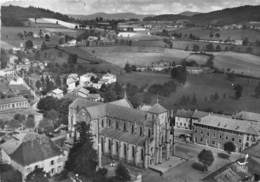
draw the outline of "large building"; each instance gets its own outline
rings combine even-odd
[[[4,143],[0,145],[0,161],[11,165],[22,174],[23,182],[26,176],[36,168],[43,168],[43,170],[51,175],[51,176],[55,174],[60,173],[63,169],[66,159],[67,155],[62,152],[47,136],[41,135],[34,133],[20,133]]]
[[[18,109],[22,109],[29,108],[30,106],[30,105],[27,99],[23,97],[19,96],[18,97],[14,97],[2,99],[0,99],[0,112],[5,112],[14,110]]]
[[[116,101],[108,103],[95,103],[87,101],[86,99],[78,98],[69,107],[69,133],[68,138],[71,139],[78,135],[75,129],[75,125],[79,122],[85,122],[90,125],[91,130],[94,142],[93,147],[99,152],[99,156],[104,155],[108,155],[115,159],[123,160],[134,165],[146,168],[152,165],[158,164],[170,158],[173,141],[172,136],[170,133],[170,127],[168,111],[158,103],[156,104],[147,111],[135,110],[126,98]]]
[[[254,124],[250,121],[233,119],[234,118],[218,115],[208,115],[198,120],[193,122],[193,141],[200,144],[207,145],[218,148],[222,149],[225,143],[230,141],[234,143],[236,147],[236,150],[240,152],[247,148],[256,142],[259,136],[260,130],[259,125]]]

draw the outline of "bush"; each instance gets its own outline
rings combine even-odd
[[[224,159],[228,159],[230,156],[228,154],[222,153],[218,153],[218,157]]]
[[[224,145],[224,150],[228,152],[228,153],[235,152],[236,148],[236,147],[234,143],[230,141],[231,142],[226,142]]]
[[[203,165],[197,162],[195,162],[192,164],[192,168],[198,170],[198,171],[202,171],[202,172],[206,171],[206,167]]]

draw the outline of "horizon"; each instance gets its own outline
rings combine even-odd
[[[224,9],[228,8],[232,8],[249,5],[250,6],[255,6],[260,5],[260,0],[232,0],[227,2],[224,0],[220,0],[217,2],[213,2],[210,0],[199,0],[191,2],[188,0],[166,0],[163,2],[156,0],[47,0],[43,1],[37,0],[13,0],[11,1],[7,1],[2,4],[2,6],[14,5],[15,6],[27,7],[32,6],[47,9],[64,14],[71,15],[90,15],[100,13],[112,14],[125,13],[133,13],[139,15],[149,15],[172,14],[179,14],[188,11],[192,12],[205,13]]]

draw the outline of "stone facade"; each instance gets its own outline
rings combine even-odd
[[[30,106],[30,105],[27,99],[23,97],[14,97],[10,98],[2,99],[0,101],[0,112],[10,111],[11,110],[22,109],[29,108]]]
[[[120,104],[129,102],[124,99],[111,103],[96,103],[93,105],[88,101],[84,101],[77,99],[70,105],[69,112],[69,133],[68,138],[73,138],[77,133],[75,130],[75,125],[79,122],[83,121],[90,125],[94,143],[93,146],[96,150],[102,152],[103,155],[108,155],[115,159],[122,160],[133,165],[146,168],[151,165],[155,165],[161,163],[165,160],[168,160],[170,156],[173,142],[172,136],[170,133],[170,127],[168,111],[157,103],[148,111],[140,111],[132,108],[131,104],[122,106]]]

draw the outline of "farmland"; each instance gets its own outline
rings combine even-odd
[[[214,73],[212,74],[192,75],[188,75],[188,79],[184,85],[178,85],[176,92],[174,92],[168,97],[160,97],[160,101],[168,108],[179,108],[174,104],[178,103],[182,96],[189,96],[191,99],[195,93],[198,103],[196,108],[204,110],[210,109],[216,112],[224,111],[230,113],[241,110],[246,110],[254,112],[260,112],[260,100],[253,97],[255,87],[259,80],[254,79],[242,78],[238,77],[232,82],[226,79],[226,75]],[[132,72],[134,73],[120,75],[119,82],[124,84],[129,83],[136,85],[140,88],[147,88],[153,84],[162,84],[172,79],[169,75],[165,74],[138,72]],[[241,98],[237,100],[233,99],[234,91],[232,87],[232,83],[240,83],[243,87],[243,93]],[[219,98],[215,101],[210,101],[210,96],[216,94],[216,92]],[[207,98],[207,101],[204,99]]]
[[[139,65],[148,65],[154,62],[161,61],[159,60],[172,61],[179,62],[184,58],[188,57],[190,53],[182,50],[179,50],[171,49],[152,47],[140,47],[118,46],[114,46],[112,47],[92,47],[82,48],[80,49],[86,50],[93,53],[96,57],[103,59],[109,62],[117,65],[121,67],[122,67],[127,63]]]

